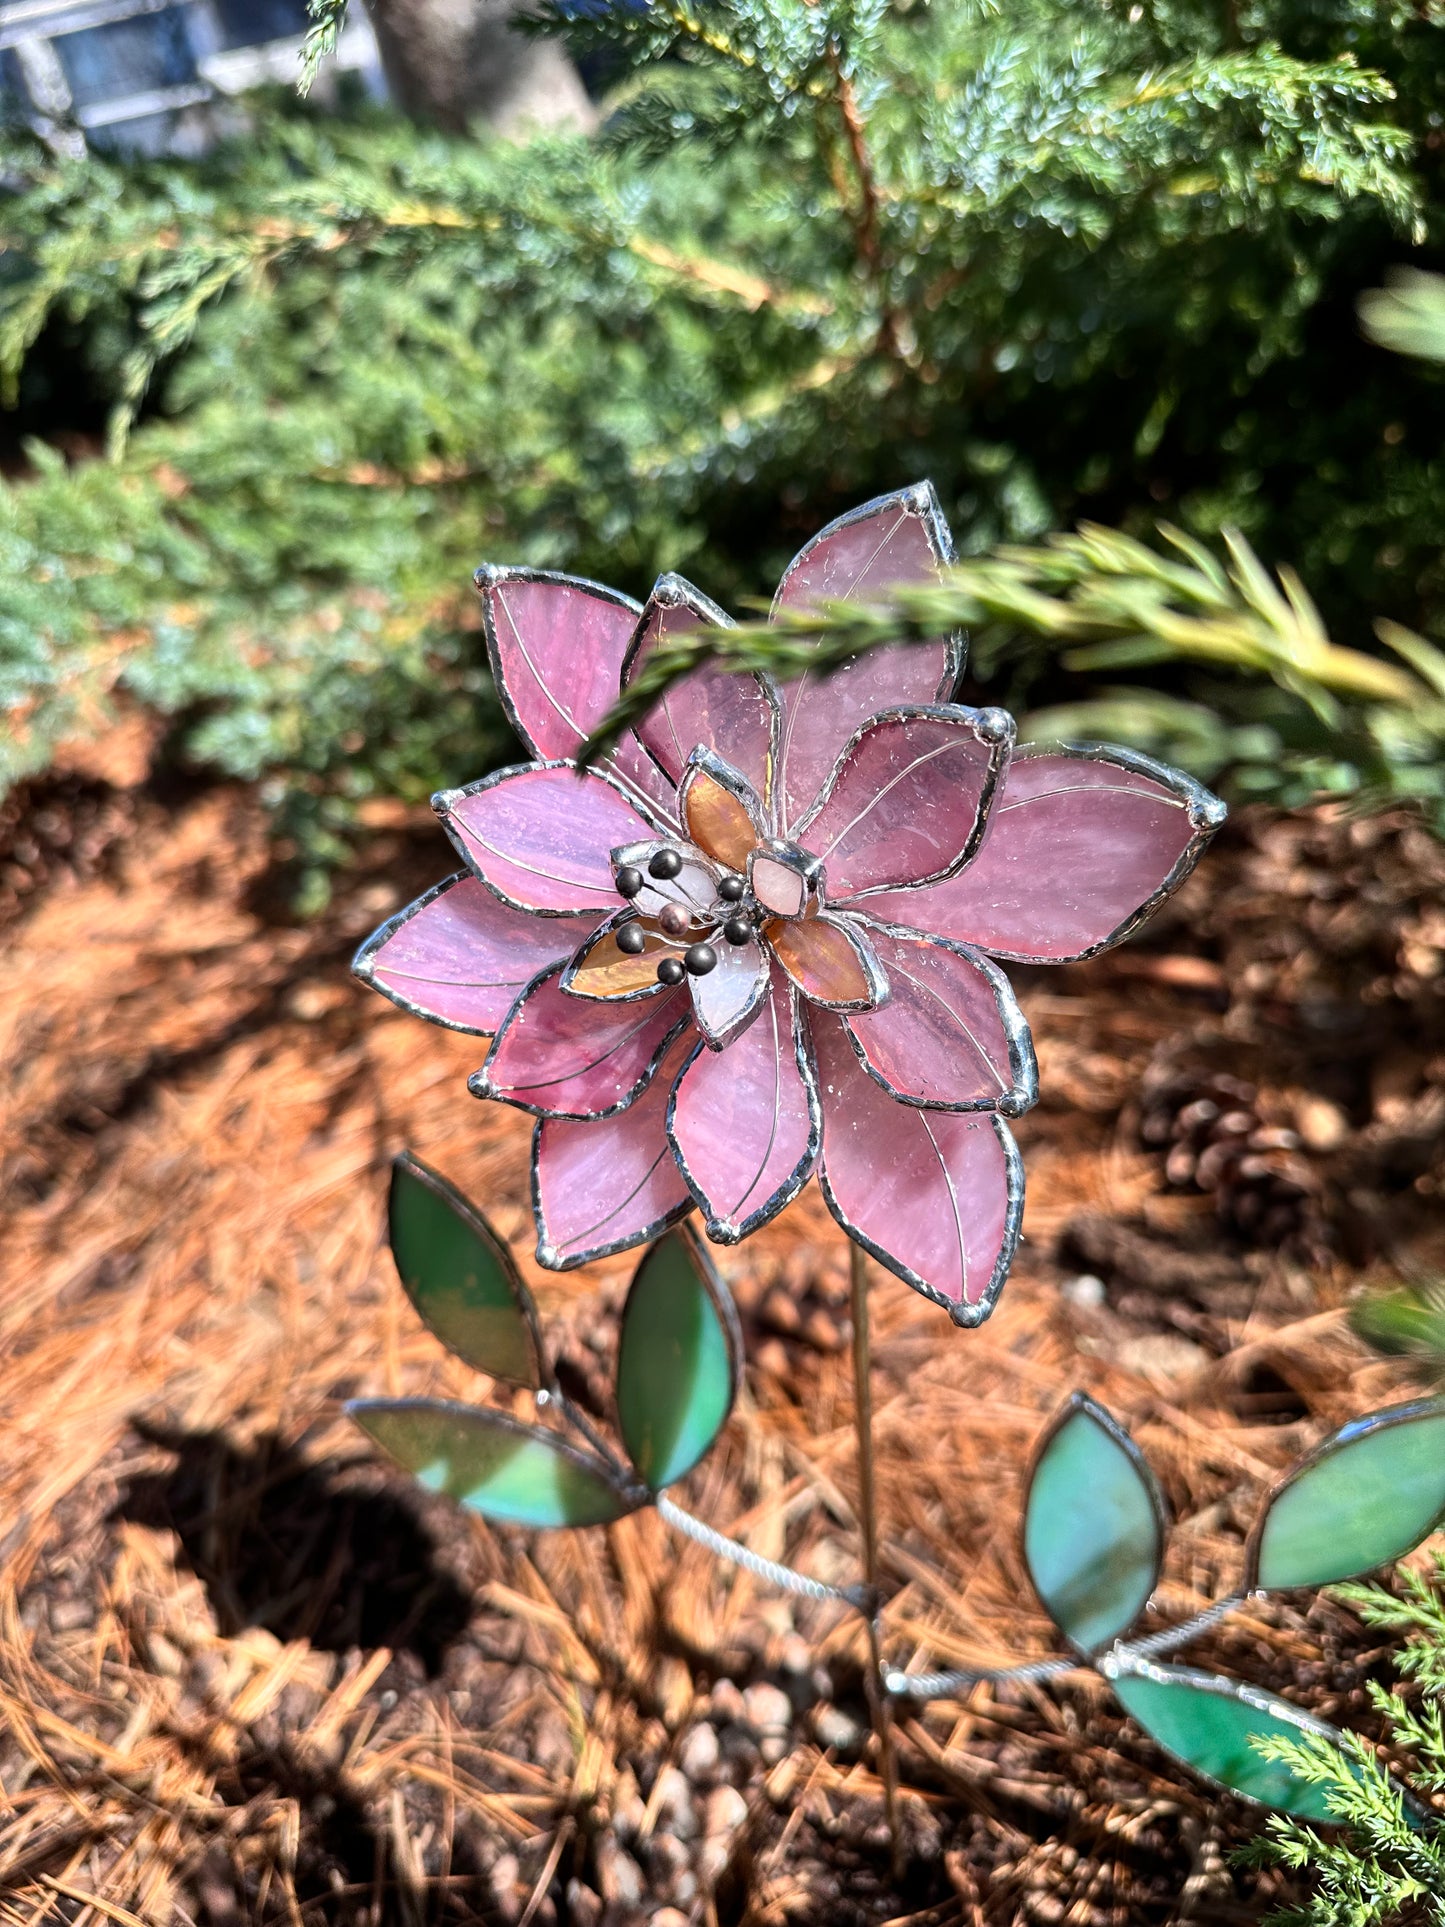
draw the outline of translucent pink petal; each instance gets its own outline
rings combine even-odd
[[[467,863],[499,896],[516,907],[549,914],[620,908],[610,856],[612,848],[652,835],[649,825],[609,782],[596,773],[565,765],[527,765],[505,770],[465,788],[438,793],[432,804]]]
[[[984,957],[939,940],[869,926],[869,937],[888,984],[888,1000],[874,1011],[847,1017],[846,1027],[865,1066],[892,1096],[928,1108],[981,1110],[996,1109],[1015,1115],[1037,1100],[1037,1072],[1027,1025],[1002,972]]]
[[[679,829],[675,784],[666,776],[634,735],[629,731],[611,753],[601,759],[599,767],[614,778],[623,791],[643,813],[656,819],[660,826],[670,831]]]
[[[714,1051],[733,1041],[759,1015],[770,990],[768,957],[762,945],[755,939],[736,947],[720,937],[712,943],[718,958],[717,968],[704,976],[689,977],[695,1023]]]
[[[693,1201],[677,1167],[665,1130],[671,1087],[695,1040],[687,1033],[672,1046],[655,1077],[636,1101],[614,1117],[592,1121],[547,1118],[539,1121],[534,1140],[532,1179],[539,1263],[560,1271],[650,1240],[692,1208]]]
[[[868,717],[895,705],[948,701],[961,668],[961,645],[953,638],[873,650],[824,677],[808,670],[781,688],[784,715],[779,782],[779,820],[786,830],[805,814],[826,780],[845,742]],[[775,597],[774,610],[807,608],[829,600],[868,602],[897,584],[931,580],[953,552],[931,485],[924,484],[866,505],[824,528],[788,566]]]
[[[585,580],[522,569],[483,567],[476,574],[494,677],[513,727],[537,756],[546,759],[571,758],[617,700],[622,662],[641,612],[633,600]]]
[[[597,926],[596,913],[570,917],[543,917],[505,905],[477,878],[463,871],[439,884],[378,929],[360,949],[352,967],[356,974],[404,1009],[451,1028],[485,1035],[494,1032],[520,991],[542,968],[567,959]]]
[[[1091,954],[1127,936],[1189,872],[1225,814],[1222,803],[1182,774],[1129,752],[1035,751],[1017,751],[991,812],[980,852],[955,878],[886,898],[889,922],[966,941],[996,955],[1027,961],[1066,962]]]
[[[960,1114],[924,1110],[894,1102],[859,1064],[840,1020],[813,1012],[810,1018],[825,1123],[820,1180],[829,1207],[844,1229],[899,1277],[948,1309],[955,1322],[971,1326],[987,1316],[1005,1279],[1018,1236],[1023,1190],[1022,1164],[1008,1129],[996,1114]]]
[[[775,1216],[800,1190],[815,1163],[820,1133],[820,1114],[806,1055],[806,1041],[786,979],[774,970],[772,992],[760,1017],[728,1048],[717,1053],[700,1044],[676,1085],[668,1129],[684,1178],[706,1214],[708,1236],[721,1243],[735,1243]]]
[[[668,1046],[688,1020],[689,1006],[685,993],[674,991],[620,1007],[571,996],[559,988],[561,965],[524,991],[499,1028],[482,1070],[468,1081],[475,1096],[498,1098],[543,1116],[600,1117],[628,1105],[651,1080]]]
[[[938,708],[897,712],[868,722],[845,750],[813,816],[797,827],[798,840],[824,864],[829,899],[834,902],[878,889],[936,879],[959,867],[982,836],[985,814],[1007,760],[1013,737],[1012,719],[998,709]]]
[[[776,732],[780,718],[776,695],[767,679],[704,667],[674,685],[636,727],[637,736],[665,774],[677,784],[693,748],[700,746],[712,749],[743,776],[759,796],[766,799]],[[624,688],[666,640],[704,625],[715,626],[729,623],[725,613],[679,576],[663,576],[656,585],[644,612],[621,675]]]

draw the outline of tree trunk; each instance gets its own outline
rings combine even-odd
[[[588,132],[596,123],[596,113],[572,63],[557,41],[532,39],[513,31],[510,22],[523,9],[517,0],[366,0],[388,82],[396,104],[415,119],[458,133],[479,119],[501,133],[516,134],[527,129],[570,128]]]

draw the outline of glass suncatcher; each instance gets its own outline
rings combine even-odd
[[[1242,1683],[1154,1663],[1230,1607],[1132,1645],[1124,1638],[1155,1587],[1167,1531],[1162,1499],[1126,1433],[1078,1397],[1045,1440],[1029,1489],[1024,1548],[1037,1590],[1075,1656],[993,1674],[909,1674],[880,1664],[864,1251],[967,1327],[996,1303],[1019,1237],[1025,1175],[1008,1122],[1038,1099],[1031,1035],[999,962],[1064,963],[1092,956],[1129,936],[1190,872],[1225,813],[1220,801],[1183,774],[1121,748],[1018,746],[1006,712],[956,705],[963,637],[891,645],[785,682],[703,666],[678,679],[594,767],[577,757],[646,663],[675,638],[729,618],[681,577],[663,576],[644,606],[596,583],[528,568],[478,570],[491,667],[510,721],[534,759],[433,799],[465,866],[378,929],[356,955],[356,974],[413,1015],[492,1040],[470,1090],[533,1113],[532,1191],[539,1263],[556,1271],[645,1246],[621,1319],[615,1403],[621,1452],[564,1396],[550,1369],[534,1306],[503,1243],[445,1180],[406,1157],[394,1169],[390,1234],[400,1276],[424,1320],[468,1364],[534,1393],[543,1425],[439,1400],[362,1400],[349,1409],[374,1439],[421,1482],[491,1519],[538,1526],[601,1524],[650,1503],[675,1527],[793,1591],[846,1601],[865,1616],[882,1779],[893,1800],[886,1698],[951,1692],[979,1677],[1037,1677],[1091,1663],[1163,1747],[1227,1787],[1306,1817],[1321,1817],[1321,1793],[1254,1743],[1332,1729]],[[753,1555],[666,1497],[719,1436],[740,1381],[741,1343],[729,1296],[688,1217],[696,1209],[710,1241],[733,1245],[775,1217],[813,1176],[850,1241],[864,1584],[835,1589]],[[1416,1544],[1445,1512],[1445,1406],[1434,1402],[1367,1419],[1332,1439],[1270,1499],[1250,1547],[1249,1587],[1317,1585],[1371,1568]],[[822,529],[784,571],[775,616],[940,577],[953,549],[932,488],[926,483],[874,501]]]

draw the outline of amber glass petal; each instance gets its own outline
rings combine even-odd
[[[815,918],[790,921],[774,920],[765,925],[764,934],[784,970],[810,1001],[841,1009],[864,1010],[874,1008],[883,993],[884,981],[867,941],[859,930],[822,914]]]
[[[656,972],[660,956],[675,951],[675,944],[649,922],[625,912],[610,920],[568,965],[560,978],[561,988],[575,996],[603,1000],[638,999],[662,990]],[[620,930],[630,924],[643,930],[647,948],[635,955],[621,950],[616,940]]]
[[[692,766],[685,777],[681,795],[684,823],[691,840],[707,855],[732,870],[741,872],[761,838],[762,830],[740,794],[706,767]]]

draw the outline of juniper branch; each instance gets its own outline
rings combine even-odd
[[[1409,711],[1445,735],[1445,700],[1410,669],[1332,642],[1302,584],[1287,570],[1273,580],[1240,534],[1228,534],[1226,562],[1171,527],[1161,531],[1176,553],[1173,558],[1117,532],[1089,525],[1034,548],[1010,545],[955,565],[935,584],[900,585],[869,603],[831,602],[729,627],[693,631],[655,652],[583,751],[598,755],[684,676],[709,663],[733,671],[767,670],[782,680],[806,668],[826,672],[874,648],[924,640],[958,629],[1001,628],[1042,638],[1060,653],[1065,667],[1086,670],[1190,662],[1245,676],[1265,677],[1331,722],[1344,702],[1387,705]],[[1418,637],[1412,642],[1445,668],[1445,658]]]

